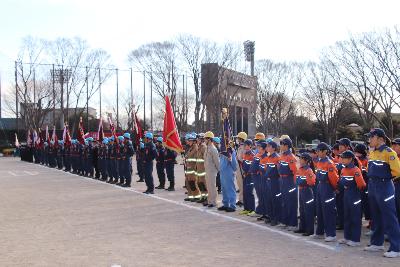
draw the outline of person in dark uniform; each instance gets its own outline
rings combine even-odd
[[[99,146],[98,141],[95,141],[93,147],[93,159],[94,175],[94,179],[99,179],[100,177],[99,160]]]
[[[63,159],[64,153],[64,144],[63,140],[59,140],[58,142],[57,151],[57,168],[60,170],[62,170],[64,165]]]
[[[93,156],[94,149],[93,148],[93,143],[94,139],[92,137],[88,137],[90,138],[87,138],[86,153],[86,175],[89,177],[93,177],[94,173]]]
[[[108,183],[114,184],[118,182],[118,178],[117,159],[117,146],[115,143],[114,137],[111,137],[110,139],[109,150],[109,173],[110,177],[109,178]]]
[[[153,174],[153,161],[156,157],[156,150],[155,146],[153,142],[153,135],[150,131],[145,134],[145,143],[143,159],[144,175],[145,180],[147,188],[147,190],[142,193],[149,194],[154,194],[154,182],[152,172]]]
[[[131,163],[133,154],[134,152],[133,145],[130,139],[130,134],[126,132],[123,136],[124,140],[123,157],[122,164],[124,165],[123,170],[124,170],[123,175],[125,181],[126,182],[121,185],[124,187],[131,187],[132,167]]]
[[[48,153],[49,166],[52,168],[56,167],[56,162],[55,158],[56,154],[56,150],[54,141],[50,141],[50,143]]]
[[[159,181],[159,185],[155,188],[158,189],[165,189],[165,170],[164,172],[165,165],[165,161],[164,163],[165,157],[165,150],[162,143],[163,143],[163,138],[161,137],[159,137],[157,138],[156,149],[157,154],[156,159],[156,166],[157,174]]]
[[[65,172],[70,172],[71,170],[71,144],[64,144],[64,156],[63,160],[65,168]]]
[[[136,181],[138,182],[144,182],[143,162],[144,152],[144,144],[142,139],[140,139],[140,141],[136,154],[137,170],[139,178],[140,179]]]
[[[124,145],[123,140],[124,142],[124,137],[122,136],[118,136],[118,140],[117,159],[117,173],[118,173],[117,177],[117,181],[120,181],[115,184],[119,185],[123,185],[125,182],[124,171],[125,173],[125,167],[123,163],[125,157],[124,152]]]
[[[99,149],[99,163],[98,161],[100,171],[101,173],[101,180],[106,181],[108,177],[108,161],[107,157],[108,149],[108,138],[104,138],[101,145]]]
[[[165,148],[165,156],[164,161],[167,177],[167,178],[169,182],[169,187],[165,190],[171,191],[175,191],[174,185],[175,186],[174,167],[176,163],[176,161],[177,153],[174,151],[167,148]]]

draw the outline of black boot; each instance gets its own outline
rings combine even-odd
[[[165,190],[171,191],[175,191],[174,186],[174,182],[170,182],[170,184],[168,188]]]

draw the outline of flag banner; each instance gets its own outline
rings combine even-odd
[[[102,118],[100,118],[99,123],[98,131],[97,136],[97,140],[100,142],[102,142],[104,138],[104,134],[103,125]]]
[[[177,128],[175,119],[171,104],[168,96],[165,97],[166,107],[164,119],[164,125],[163,136],[164,146],[178,153],[182,153],[184,150],[182,146]]]
[[[80,120],[78,128],[78,136],[77,138],[80,144],[85,144],[85,139],[84,135],[85,136],[84,132],[83,123],[82,117],[80,117]]]
[[[18,149],[20,145],[17,135],[17,133],[15,133],[15,145]]]
[[[133,124],[133,131],[135,134],[135,144],[138,145],[140,144],[140,139],[143,138],[143,132],[141,127],[140,122],[133,108],[132,112],[133,116],[132,120]]]
[[[222,131],[221,150],[221,154],[225,155],[228,157],[229,157],[231,152],[230,149],[230,143],[232,135],[228,116],[228,112],[226,108],[223,108],[222,113]]]

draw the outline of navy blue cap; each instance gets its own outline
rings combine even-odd
[[[338,143],[336,143],[332,146],[332,150],[339,150],[339,142],[338,144],[339,141],[336,142]]]
[[[283,138],[280,142],[281,146],[282,145],[292,146],[292,141],[290,139],[286,138],[284,140]]]
[[[318,144],[316,148],[317,152],[318,151],[330,150],[330,147],[324,142],[322,142]]]
[[[275,141],[271,141],[266,144],[274,148],[275,149],[277,149],[278,145]]]
[[[244,141],[244,144],[247,145],[252,146],[253,145],[253,141],[250,139],[248,139]]]
[[[356,152],[361,154],[365,154],[367,151],[367,146],[363,144],[356,144],[356,146],[354,148],[354,152]],[[399,140],[400,142],[400,139]]]
[[[303,154],[302,152],[299,156],[299,158],[302,158],[306,160],[307,161],[312,161],[312,158],[310,154],[305,152]]]
[[[267,144],[266,140],[262,139],[257,141],[257,146],[259,146],[263,148],[264,150],[266,148]]]
[[[400,138],[396,138],[392,140],[392,144],[395,144],[400,145]]]
[[[355,158],[355,156],[353,152],[349,150],[346,151],[341,154],[340,155],[341,158]]]
[[[341,145],[351,147],[351,140],[347,138],[343,138],[339,140],[338,144]]]
[[[365,134],[367,137],[371,137],[376,136],[386,138],[386,135],[383,129],[379,128],[373,128],[369,133]]]

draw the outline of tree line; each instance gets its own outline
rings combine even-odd
[[[321,50],[318,62],[278,62],[267,59],[260,59],[255,61],[255,74],[258,79],[257,102],[252,114],[256,120],[257,130],[276,135],[286,133],[301,141],[308,142],[315,138],[330,142],[347,135],[353,139],[362,139],[360,133],[368,130],[372,127],[382,127],[392,137],[400,133],[399,122],[396,113],[400,107],[400,72],[399,68],[400,54],[400,33],[397,27],[354,35]],[[201,65],[205,63],[218,63],[220,70],[230,69],[242,72],[248,72],[242,44],[233,42],[219,43],[190,35],[180,35],[170,40],[147,43],[131,51],[127,56],[130,66],[137,71],[145,73],[152,84],[154,105],[154,125],[161,125],[163,100],[166,95],[170,96],[179,131],[205,131],[206,108],[202,103],[201,86]],[[108,53],[104,50],[90,48],[85,40],[77,38],[72,39],[62,38],[52,41],[43,41],[30,37],[24,39],[20,55],[17,61],[38,62],[45,60],[56,64],[73,66],[70,83],[67,92],[70,102],[75,107],[86,105],[86,86],[90,85],[89,99],[98,91],[99,85],[107,80],[111,74],[104,70],[99,78],[96,68],[115,68],[112,64]],[[25,123],[32,126],[40,126],[40,119],[44,116],[41,112],[54,105],[60,105],[60,99],[53,100],[51,83],[52,79],[49,72],[43,74],[36,73],[35,101],[42,107]],[[33,103],[32,89],[33,65],[22,64],[17,66],[19,98],[28,103]],[[131,125],[129,114],[134,107],[137,111],[143,99],[137,96],[135,108],[129,100],[121,101],[121,128]],[[215,97],[216,105],[229,105],[229,100],[222,97]],[[15,98],[8,98],[10,111],[15,109]],[[356,124],[360,126],[356,131],[349,129],[348,124]],[[89,66],[91,72],[87,76],[84,66]],[[149,122],[149,111],[145,122]],[[193,116],[193,124],[189,123]],[[56,90],[62,90],[59,85]],[[115,113],[115,108],[109,112]]]

